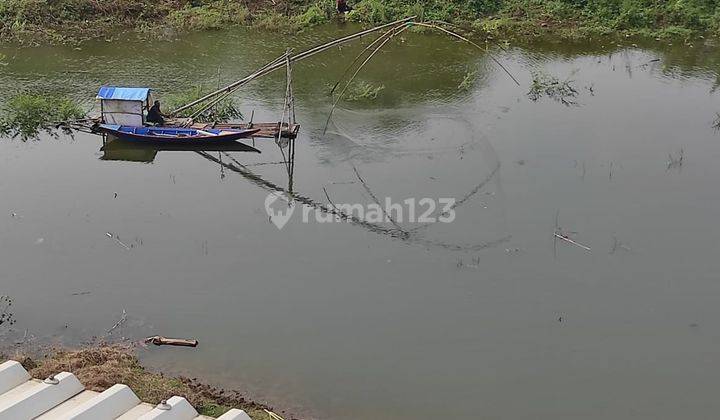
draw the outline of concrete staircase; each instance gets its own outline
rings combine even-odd
[[[84,420],[134,419],[147,420],[176,420],[213,419],[206,416],[200,416],[185,398],[174,396],[156,406],[141,402],[127,385],[117,384],[100,393],[86,390],[77,378],[71,373],[63,372],[44,380],[32,379],[19,362],[11,361],[0,364],[0,420],[22,420],[39,419]],[[243,410],[234,409],[221,416],[217,420],[251,420]]]

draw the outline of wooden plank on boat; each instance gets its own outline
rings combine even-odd
[[[198,122],[191,125],[190,128],[204,130],[212,128],[219,129],[247,129],[251,128],[260,130],[252,136],[254,137],[269,138],[277,138],[280,127],[278,123],[266,122],[254,123],[250,124],[244,123],[227,123],[211,124]],[[282,123],[282,137],[291,138],[296,138],[300,128],[299,124],[288,125],[287,123]]]

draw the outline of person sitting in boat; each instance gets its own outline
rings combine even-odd
[[[160,103],[157,99],[151,108],[149,108],[146,118],[147,123],[152,123],[156,125],[164,125],[165,121],[164,120],[164,115],[160,109]]]
[[[352,11],[352,7],[348,5],[346,0],[336,0],[337,9],[338,13],[347,13],[351,11]]]

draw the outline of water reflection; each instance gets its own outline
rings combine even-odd
[[[195,146],[191,145],[171,144],[160,144],[136,143],[123,141],[113,137],[103,138],[103,145],[100,150],[103,153],[100,160],[151,163],[155,160],[158,152],[164,151],[180,151],[229,152],[241,152],[262,153],[257,148],[239,142],[235,142],[215,145],[207,144]]]
[[[271,181],[267,180],[254,172],[247,166],[241,163],[227,152],[222,152],[232,163],[224,162],[221,156],[216,157],[205,151],[194,151],[199,155],[208,160],[243,177],[259,187],[268,191],[283,194],[302,204],[322,213],[333,216],[337,219],[363,228],[368,231],[378,234],[401,240],[406,243],[428,247],[436,247],[456,251],[476,251],[497,246],[509,240],[511,235],[504,236],[488,241],[471,244],[461,244],[426,238],[421,232],[428,224],[412,229],[407,229],[389,219],[390,226],[383,224],[370,222],[337,208],[326,194],[329,203],[324,203],[317,201],[305,194],[292,190],[293,169],[288,171],[288,188],[286,189]],[[462,199],[454,204],[452,208],[454,210],[463,204],[471,197],[475,195],[481,190],[498,174],[499,165],[484,179],[467,193]],[[370,196],[375,196],[369,186],[355,170],[358,178]],[[294,169],[294,153],[292,153],[293,161],[287,166]]]

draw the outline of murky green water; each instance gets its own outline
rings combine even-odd
[[[541,44],[495,52],[524,85],[518,88],[484,54],[440,36],[408,34],[368,66],[361,79],[386,86],[375,102],[343,103],[326,135],[321,132],[332,101],[327,91],[362,45],[346,47],[298,64],[294,72],[298,119],[303,125],[297,144],[293,190],[316,203],[355,203],[373,203],[352,169],[354,165],[375,197],[394,200],[451,197],[460,201],[455,221],[419,228],[417,224],[400,223],[409,236],[398,235],[393,224],[303,223],[299,209],[281,231],[269,222],[264,203],[269,192],[290,182],[282,164],[282,155],[272,140],[256,140],[257,152],[101,150],[101,138],[87,135],[35,142],[3,141],[0,145],[0,292],[15,297],[16,333],[5,342],[23,337],[74,343],[104,334],[127,312],[127,321],[110,336],[137,339],[156,334],[200,339],[198,349],[152,348],[142,354],[147,363],[234,387],[307,416],[328,419],[411,419],[710,418],[718,409],[720,318],[720,187],[720,135],[713,129],[720,50],[701,43],[689,46],[654,43],[641,47],[605,41],[593,45]],[[25,88],[57,90],[90,101],[100,83],[153,86],[161,95],[193,83],[218,84],[239,78],[285,50],[317,44],[351,28],[327,28],[291,38],[243,30],[190,35],[154,46],[135,41],[96,42],[75,48],[0,49],[9,58],[0,71],[1,96]],[[283,74],[251,84],[240,96],[246,114],[255,109],[255,120],[277,120],[282,106]],[[579,105],[571,108],[546,98],[533,102],[526,97],[533,70],[573,79]],[[552,239],[558,210],[560,226],[592,251]],[[467,72],[478,72],[469,90],[457,90]],[[683,165],[667,165],[683,149]],[[216,161],[242,167],[239,174]],[[105,236],[109,231],[131,250]]]

